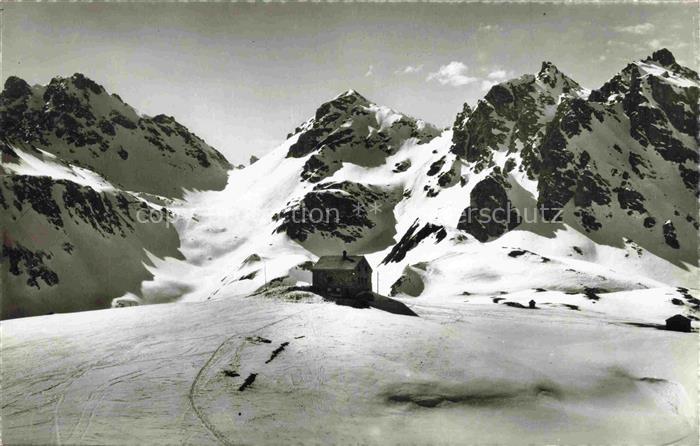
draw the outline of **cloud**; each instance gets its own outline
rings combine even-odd
[[[497,81],[489,80],[482,80],[481,83],[481,88],[483,91],[487,91],[492,87],[498,83]]]
[[[431,81],[435,80],[443,85],[448,85],[456,87],[470,84],[477,81],[479,79],[467,75],[468,68],[463,62],[453,61],[448,64],[441,66],[437,72],[432,72],[427,76],[426,81]]]
[[[507,74],[505,70],[494,70],[487,75],[487,78],[495,80],[504,80],[507,76]]]
[[[398,74],[411,74],[420,72],[423,68],[423,64],[417,66],[413,66],[409,65],[402,69],[397,70],[393,73]]]
[[[368,71],[366,72],[364,76],[366,77],[370,77],[373,76],[374,72],[373,71],[373,65],[369,65]]]
[[[616,27],[615,30],[619,32],[628,33],[639,35],[649,34],[654,31],[655,27],[653,24],[647,22],[645,23],[621,27]]]
[[[493,86],[507,79],[509,75],[507,71],[500,69],[494,69],[486,75],[486,79],[482,79],[480,85],[482,90],[487,91]]]
[[[667,47],[675,49],[680,49],[685,48],[689,46],[688,42],[682,41],[666,38],[660,39],[653,39],[648,42],[647,43],[648,48],[654,51],[662,48]]]

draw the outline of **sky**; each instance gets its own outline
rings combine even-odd
[[[14,74],[33,84],[47,84],[51,78],[81,72],[120,97],[144,115],[170,114],[236,163],[247,163],[251,154],[259,157],[280,144],[295,127],[313,115],[320,104],[349,89],[355,89],[370,100],[443,127],[450,126],[465,101],[474,106],[493,83],[539,71],[542,60],[550,61],[586,88],[596,88],[633,60],[643,59],[662,46],[671,50],[681,64],[698,69],[698,4],[475,4],[159,3],[70,3],[4,3],[2,34],[2,81]]]

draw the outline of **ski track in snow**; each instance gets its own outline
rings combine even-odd
[[[217,348],[202,367],[197,374],[191,385],[188,396],[191,406],[204,427],[211,433],[214,438],[222,444],[228,446],[235,445],[225,435],[216,428],[204,411],[197,406],[196,399],[199,395],[198,388],[202,380],[209,372],[211,368],[223,358],[233,356],[233,360],[232,365],[239,366],[240,356],[248,341],[245,338],[235,346],[228,347],[230,342],[244,335],[252,335],[286,320],[291,318],[296,315],[290,315],[247,332],[237,333],[224,340]]]
[[[129,376],[134,377],[146,373],[149,369],[139,372],[132,372],[117,376],[98,386],[97,390],[90,391],[86,404],[83,408],[78,419],[65,440],[65,444],[75,444],[74,438],[80,430],[78,438],[81,443],[90,428],[90,424],[105,395],[105,390],[115,384],[122,382],[122,379]],[[57,444],[64,444],[61,440],[61,432],[58,421],[60,417],[60,407],[63,402],[68,389],[78,380],[87,373],[99,368],[110,355],[107,355],[72,374],[68,379],[58,385],[67,383],[65,390],[60,393],[54,409],[54,417],[53,421]],[[80,429],[84,419],[86,419],[84,427]]]

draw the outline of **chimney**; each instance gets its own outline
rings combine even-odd
[[[347,251],[343,250],[342,253],[342,259],[345,260],[348,258],[347,255]]]

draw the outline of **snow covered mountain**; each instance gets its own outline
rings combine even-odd
[[[168,253],[149,257],[148,271],[154,277],[129,290],[145,303],[175,300],[195,301],[255,292],[270,284],[291,284],[310,280],[309,263],[321,255],[345,251],[366,255],[380,277],[374,279],[379,291],[403,299],[483,299],[498,302],[524,298],[538,291],[555,306],[570,302],[603,308],[591,295],[654,288],[695,287],[697,278],[697,198],[696,194],[698,93],[700,85],[696,72],[679,66],[667,50],[658,51],[648,59],[630,64],[599,89],[588,91],[546,61],[539,72],[495,85],[473,109],[466,103],[451,130],[442,132],[426,123],[373,103],[352,89],[321,105],[312,117],[289,134],[286,142],[250,166],[232,171],[226,188],[220,191],[186,192],[182,200],[167,201],[168,227],[177,229],[182,257]],[[674,291],[682,308],[666,307],[693,315],[699,303],[683,291]]]
[[[465,106],[447,132],[372,102],[351,89],[325,103],[280,146],[245,168],[231,170],[224,190],[189,191],[164,197],[147,190],[125,190],[99,173],[38,147],[4,142],[0,204],[3,208],[3,313],[8,294],[14,304],[30,302],[29,315],[60,301],[60,312],[105,307],[118,290],[141,303],[176,303],[3,321],[3,438],[12,443],[119,444],[276,444],[292,442],[315,444],[461,444],[466,437],[493,444],[697,444],[697,335],[658,329],[670,315],[686,314],[697,331],[699,306],[697,250],[698,74],[677,64],[663,49],[646,60],[632,63],[597,90],[587,91],[547,62],[538,73],[495,85],[475,107]],[[374,286],[410,307],[419,318],[335,305],[298,286],[311,281],[310,265],[319,256],[343,251],[366,255],[375,272]],[[139,222],[139,211],[161,217]],[[61,285],[67,293],[51,295]]]
[[[553,118],[559,105],[565,100],[584,97],[589,93],[560,71],[551,62],[543,62],[540,72],[536,75],[526,75],[493,86],[472,112],[467,103],[463,110],[458,116],[453,127],[453,143],[452,152],[469,162],[475,164],[475,170],[481,171],[494,162],[494,153],[504,149],[512,156],[508,162],[509,171],[516,167],[521,171],[526,171],[531,178],[537,173],[541,160],[537,148],[541,144],[546,126]]]
[[[341,168],[343,162],[349,162],[365,167],[373,167],[384,164],[386,157],[395,153],[408,138],[414,138],[420,143],[425,143],[439,134],[437,129],[421,120],[416,120],[370,102],[353,89],[320,106],[316,112],[315,116],[295,129],[287,138],[299,134],[298,138],[289,148],[288,157],[300,158],[308,155],[301,178],[314,184],[331,175]]]
[[[116,95],[110,95],[100,86],[79,74],[67,79],[56,78],[46,87],[30,87],[22,80],[10,76],[0,97],[2,172],[0,200],[3,239],[2,258],[2,318],[110,307],[113,298],[139,289],[142,281],[153,277],[144,266],[152,256],[180,258],[178,233],[167,223],[165,206],[188,189],[220,189],[226,183],[228,164],[220,154],[171,118],[161,115],[154,118],[140,117]],[[178,296],[164,296],[168,301]]]
[[[32,87],[18,77],[9,77],[0,98],[0,126],[3,130],[3,140],[20,149],[37,148],[53,154],[65,161],[95,171],[119,188],[151,193],[171,197],[181,197],[184,189],[222,189],[226,183],[229,164],[223,156],[171,117],[162,114],[154,117],[141,116],[117,95],[108,93],[104,88],[80,73],[67,78],[56,77],[46,86],[37,85]]]
[[[518,300],[539,291],[554,305],[576,301],[578,305],[604,307],[590,294],[642,289],[695,286],[697,278],[696,198],[688,173],[697,169],[697,142],[691,121],[697,117],[698,74],[671,61],[665,49],[631,65],[610,81],[621,86],[601,99],[600,91],[611,91],[610,83],[590,93],[549,63],[543,62],[541,72],[495,85],[473,110],[466,103],[452,130],[439,133],[431,126],[375,104],[351,90],[320,106],[313,117],[293,131],[286,142],[250,167],[233,173],[225,191],[188,194],[184,203],[171,209],[176,216],[186,261],[167,259],[153,267],[154,279],[143,284],[141,292],[146,301],[163,290],[188,289],[183,300],[198,300],[254,292],[274,278],[285,283],[309,280],[308,263],[320,255],[347,251],[367,255],[379,276],[378,290],[405,299],[419,298],[487,299],[502,295]],[[697,302],[677,292],[682,308],[668,304],[667,311],[697,311]],[[634,69],[644,87],[624,88]],[[624,108],[635,96],[642,106]],[[639,113],[655,119],[640,122]],[[495,218],[480,221],[482,213]]]
[[[489,177],[476,186],[470,211],[478,212],[487,205],[479,203],[479,197],[493,196],[497,206],[507,206],[519,186],[528,189],[537,200],[537,208],[548,217],[560,213],[563,221],[599,243],[621,247],[627,239],[671,262],[697,264],[697,147],[698,81],[697,74],[676,64],[670,52],[662,49],[646,60],[631,64],[602,87],[589,94],[547,62],[536,77],[528,76],[493,87],[473,113],[455,124],[452,150],[461,158],[474,163],[473,172],[490,171]],[[482,241],[501,234],[513,226],[484,227],[476,223],[461,226]],[[480,189],[491,190],[489,194],[480,193]]]
[[[621,246],[623,238],[634,240],[639,246],[673,263],[697,265],[698,255],[698,101],[700,84],[697,73],[678,65],[669,51],[660,50],[644,61],[631,64],[598,90],[593,91],[587,100],[579,99],[566,102],[559,110],[541,145],[542,167],[540,173],[538,204],[545,207],[566,207],[563,220],[585,233],[596,242]]]

